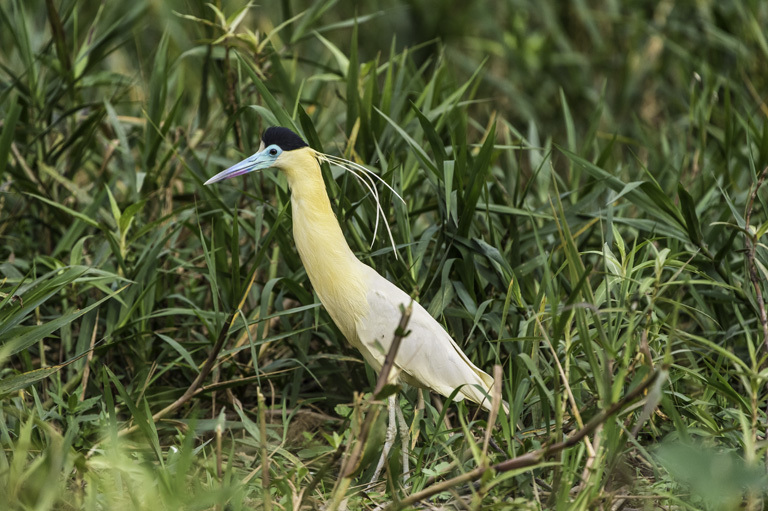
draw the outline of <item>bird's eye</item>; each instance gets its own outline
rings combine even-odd
[[[269,154],[273,156],[277,155],[278,152],[276,148],[272,148],[269,150]]]

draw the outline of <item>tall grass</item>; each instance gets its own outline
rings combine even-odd
[[[417,503],[475,509],[763,509],[765,504],[768,323],[764,304],[767,226],[764,182],[768,160],[766,3],[532,2],[404,2],[383,8],[376,2],[284,2],[276,4],[153,2],[112,3],[63,1],[0,3],[0,455],[0,499],[10,509],[190,509],[409,508]],[[412,430],[408,486],[399,482],[400,462],[392,455],[385,481],[368,488],[384,433],[384,413],[373,422],[358,466],[345,480],[339,470],[379,407],[370,397],[377,377],[345,341],[315,297],[292,242],[289,191],[284,177],[271,170],[212,188],[201,186],[207,177],[256,150],[262,129],[273,124],[295,128],[315,149],[371,166],[407,200],[405,205],[381,190],[399,258],[382,235],[374,240],[375,204],[347,173],[326,164],[323,176],[347,241],[361,259],[417,298],[448,330],[473,361],[488,371],[499,365],[510,411],[493,422],[470,405],[443,403],[408,387],[398,394]]]

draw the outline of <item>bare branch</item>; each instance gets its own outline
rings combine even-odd
[[[391,345],[388,352],[377,380],[373,395],[375,397],[381,393],[388,381],[390,373],[394,365],[395,358],[403,338],[406,334],[406,330],[412,311],[412,302],[403,311]],[[368,413],[362,426],[358,440],[345,461],[341,473],[343,478],[348,478],[355,472],[360,461],[370,430],[378,414],[378,409],[376,413]]]
[[[761,173],[749,199],[745,215],[745,227],[749,233],[745,235],[745,239],[747,246],[747,261],[750,279],[755,290],[760,322],[762,326],[763,334],[763,344],[764,348],[768,353],[768,315],[767,315],[755,262],[757,240],[753,240],[750,225],[751,216],[755,200],[758,192],[765,180],[768,173],[768,166]]]

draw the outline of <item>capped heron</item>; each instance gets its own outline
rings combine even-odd
[[[206,185],[261,169],[274,168],[285,173],[290,190],[295,244],[310,281],[320,300],[341,332],[377,372],[381,369],[401,317],[401,308],[409,305],[412,300],[407,294],[357,258],[348,245],[330,203],[321,172],[320,161],[328,161],[352,171],[377,198],[377,213],[383,217],[371,171],[357,164],[315,151],[300,137],[288,128],[270,127],[264,132],[258,152],[209,179]],[[389,376],[389,382],[401,381],[417,387],[430,389],[447,397],[460,388],[454,399],[460,401],[466,398],[490,410],[489,395],[494,379],[474,365],[446,331],[423,307],[414,301],[408,328],[411,332],[402,340]],[[395,412],[397,408],[403,441],[403,470],[407,472],[408,459],[406,447],[407,427],[394,397],[390,395],[388,404],[389,422],[384,450],[374,475],[374,481],[379,474],[395,436]],[[360,174],[370,181],[364,182]]]

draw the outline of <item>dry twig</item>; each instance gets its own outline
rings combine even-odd
[[[256,272],[253,272],[252,277],[247,287],[237,308],[230,313],[220,332],[216,341],[200,371],[195,379],[183,395],[174,402],[152,416],[152,420],[156,422],[166,415],[180,407],[197,394],[201,385],[212,369],[224,344],[228,333],[241,310],[255,280]],[[135,425],[119,431],[119,436],[123,436],[137,430],[139,426]]]
[[[768,317],[763,298],[755,261],[756,254],[757,240],[753,240],[750,225],[752,211],[757,194],[768,174],[768,166],[761,173],[749,199],[745,215],[745,228],[746,230],[745,239],[747,246],[747,262],[750,279],[755,290],[757,304],[759,312],[759,319],[762,326],[763,334],[763,342],[764,348],[768,353]]]

